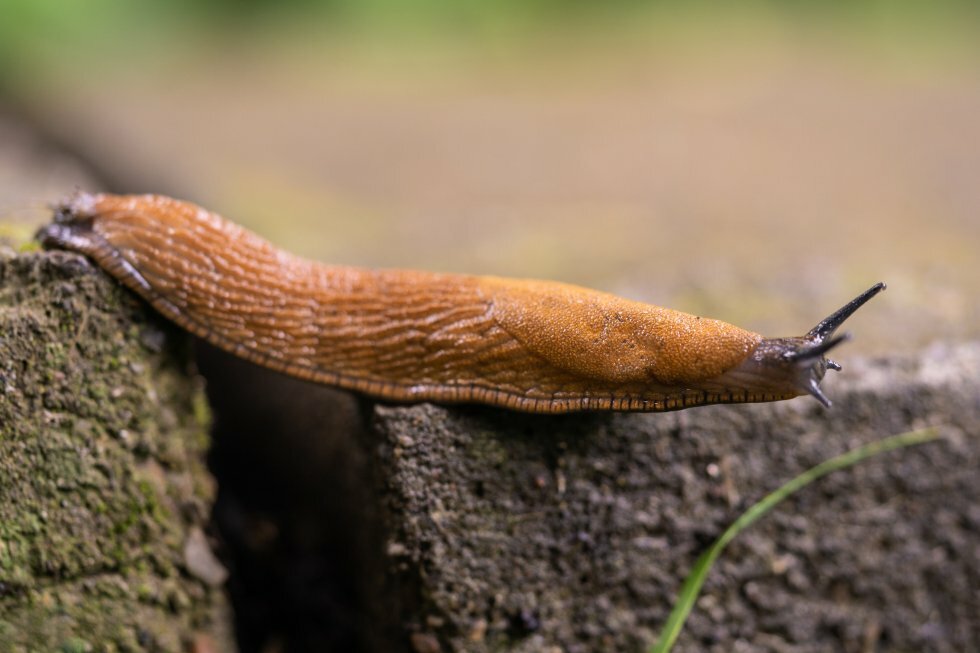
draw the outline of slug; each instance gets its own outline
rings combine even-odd
[[[831,404],[819,387],[826,370],[841,367],[824,355],[849,336],[834,334],[843,321],[886,286],[878,283],[799,337],[768,338],[729,324],[562,283],[398,270],[378,270],[320,264],[283,252],[249,231],[192,204],[156,195],[126,196],[79,193],[57,206],[54,221],[37,233],[44,246],[82,252],[179,326],[215,345],[251,361],[294,376],[400,402],[483,403],[527,412],[556,413],[585,410],[666,411],[708,404],[783,400],[809,393],[827,407]]]

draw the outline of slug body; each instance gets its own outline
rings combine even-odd
[[[397,270],[377,270],[319,264],[282,252],[249,231],[195,205],[160,196],[122,196],[79,193],[58,207],[54,222],[38,232],[43,245],[82,252],[180,326],[215,345],[247,359],[291,375],[396,401],[477,402],[530,412],[553,413],[584,410],[661,411],[715,403],[775,401],[810,393],[829,406],[818,385],[826,369],[840,369],[823,354],[846,337],[833,335],[839,324],[885,285],[877,284],[800,338],[768,339],[733,325],[561,283]]]

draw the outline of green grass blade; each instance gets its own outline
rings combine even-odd
[[[825,461],[804,472],[768,495],[745,511],[712,545],[697,561],[681,588],[677,601],[656,643],[649,649],[649,653],[669,653],[697,599],[706,577],[722,550],[741,532],[786,498],[807,485],[831,472],[847,468],[869,457],[892,450],[933,441],[940,437],[937,428],[928,428],[892,436],[867,444]]]

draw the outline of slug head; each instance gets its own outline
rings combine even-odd
[[[866,302],[886,288],[884,283],[879,282],[820,322],[804,336],[785,338],[765,338],[746,360],[728,374],[744,384],[755,387],[764,392],[783,392],[790,391],[796,394],[811,394],[827,408],[831,403],[820,389],[820,383],[828,369],[838,371],[842,367],[824,354],[850,338],[850,334],[834,335],[841,324]]]

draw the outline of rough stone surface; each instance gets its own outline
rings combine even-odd
[[[743,509],[785,481],[821,461],[866,442],[927,425],[941,427],[944,440],[879,456],[804,489],[731,544],[712,573],[675,651],[980,651],[980,348],[980,343],[933,347],[913,357],[845,362],[845,372],[827,379],[825,386],[836,404],[828,411],[809,398],[768,405],[709,407],[667,414],[536,417],[480,408],[378,407],[374,422],[386,483],[382,494],[389,518],[388,557],[403,592],[416,596],[416,612],[404,615],[423,650],[548,652],[641,651],[652,642],[694,560]]]
[[[224,536],[242,651],[282,650],[535,652],[640,651],[652,641],[693,561],[746,506],[806,468],[864,442],[930,424],[942,428],[944,440],[876,458],[811,485],[737,539],[723,554],[675,650],[682,651],[967,651],[980,649],[980,352],[980,343],[962,343],[886,360],[843,360],[846,370],[825,383],[835,405],[829,412],[808,398],[770,405],[711,407],[667,414],[532,416],[478,407],[372,407],[292,380],[280,387],[232,364],[208,381],[224,435],[212,457],[225,499],[216,512]],[[163,651],[222,649],[228,641],[206,637],[221,606],[218,562],[200,548],[213,488],[202,467],[204,407],[200,390],[185,373],[184,339],[78,256],[51,252],[0,260],[0,651],[56,650]]]
[[[207,644],[217,651],[228,649],[228,641],[211,630],[224,611],[222,593],[191,574],[184,555],[188,537],[206,522],[214,485],[204,467],[207,415],[202,390],[187,373],[186,340],[78,255],[60,253],[0,255],[0,651],[182,651]]]

